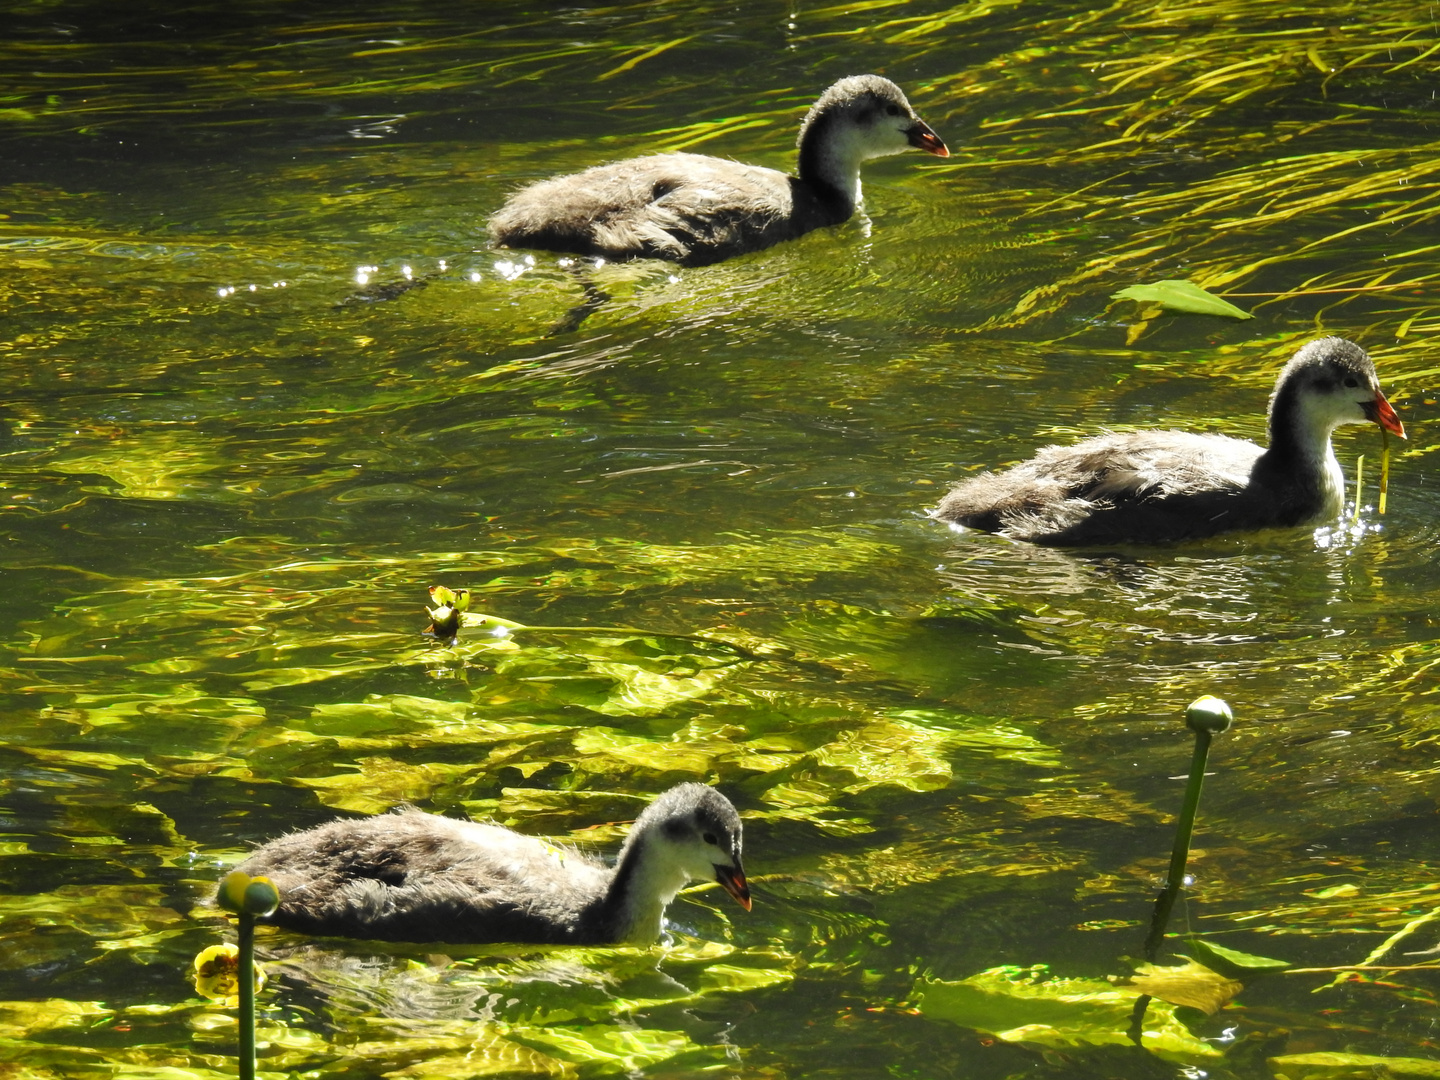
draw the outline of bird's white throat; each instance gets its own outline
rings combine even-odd
[[[634,853],[635,860],[625,887],[619,920],[619,938],[627,943],[650,945],[662,933],[665,908],[692,879],[686,868],[670,858],[662,844],[646,843],[642,849]]]

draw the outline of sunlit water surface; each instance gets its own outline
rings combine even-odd
[[[1158,222],[1108,209],[1129,190],[1177,190],[1285,153],[1424,148],[1433,137],[1433,60],[1321,86],[1306,26],[1236,3],[1240,27],[1302,41],[1259,104],[1105,79],[1104,62],[1173,48],[1173,33],[1119,8],[870,4],[808,12],[765,4],[447,11],[393,2],[354,9],[272,3],[127,17],[102,4],[22,4],[0,49],[0,510],[4,510],[0,758],[0,1054],[21,1077],[232,1074],[232,1021],[188,986],[190,957],[229,931],[207,902],[216,877],[254,842],[335,816],[410,802],[612,849],[645,798],[687,778],[716,782],[742,809],[756,905],[748,916],[711,888],[674,905],[669,939],[656,950],[414,949],[270,936],[261,1070],[354,1076],[594,1075],[955,1076],[1330,1076],[1316,1052],[1434,1059],[1435,972],[1371,972],[1314,995],[1331,974],[1269,977],[1166,1052],[1090,1044],[1090,1019],[1045,1019],[1062,1033],[996,1036],[1035,1018],[1004,1003],[955,1017],[921,998],[923,976],[958,982],[1007,964],[1092,981],[1134,970],[1191,748],[1180,714],[1201,693],[1226,697],[1239,719],[1215,744],[1181,928],[1304,966],[1350,965],[1436,904],[1435,490],[1428,467],[1429,314],[1419,292],[1289,298],[1258,306],[1254,321],[1155,317],[1107,299],[1119,287],[1290,250],[1369,219],[1345,204],[1214,252],[1203,222],[1123,259]],[[1338,441],[1347,470],[1367,456],[1361,511],[1332,526],[1156,549],[1062,552],[949,531],[924,516],[951,480],[1103,426],[1175,424],[1258,438],[1273,372],[1297,343],[1322,330],[1370,347],[1412,437],[1395,455],[1387,515],[1376,513],[1377,434],[1348,428]],[[763,253],[695,271],[653,262],[599,266],[488,248],[482,222],[520,182],[663,145],[788,168],[798,116],[831,79],[871,69],[895,78],[956,153],[948,163],[911,154],[869,166],[864,217]],[[1255,270],[1243,287],[1279,293],[1324,273],[1385,275],[1388,254],[1425,245],[1399,225]],[[649,631],[465,636],[449,650],[419,636],[433,584],[471,588],[476,609],[528,624]],[[1103,150],[1123,133],[1106,119],[1127,85],[1210,117],[1201,135]],[[578,328],[556,333],[589,278],[612,297]],[[1437,941],[1423,923],[1390,954],[1399,965]],[[1183,8],[1181,30],[1229,33]]]

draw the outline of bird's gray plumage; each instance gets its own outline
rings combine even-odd
[[[741,822],[732,804],[712,787],[691,783],[674,787],[655,800],[634,824],[613,868],[597,860],[502,827],[447,818],[408,808],[368,818],[339,820],[271,841],[254,852],[239,868],[251,876],[269,876],[281,893],[281,906],[268,921],[300,932],[381,940],[460,943],[649,944],[659,935],[665,906],[690,879],[716,879],[748,909],[749,895],[741,863]]]
[[[631,159],[537,182],[515,193],[488,223],[494,240],[500,244],[625,259],[650,256],[697,267],[766,247],[848,219],[859,201],[859,165],[867,158],[897,153],[911,145],[947,157],[945,145],[914,112],[900,88],[878,75],[845,78],[830,86],[810,110],[801,127],[798,176],[705,155],[674,152]]]
[[[1053,545],[1172,541],[1204,537],[1230,531],[1307,524],[1338,514],[1343,499],[1344,481],[1330,443],[1331,432],[1341,424],[1375,422],[1403,436],[1403,429],[1381,392],[1373,364],[1360,346],[1336,336],[1303,345],[1279,374],[1269,403],[1269,447],[1225,436],[1169,430],[1105,434],[1073,445],[1044,447],[1031,459],[1002,472],[988,473],[958,483],[931,514],[941,520],[1018,539]]]

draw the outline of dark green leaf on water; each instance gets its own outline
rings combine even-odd
[[[1144,303],[1157,304],[1169,311],[1190,314],[1222,316],[1240,319],[1251,319],[1253,315],[1188,281],[1171,279],[1147,285],[1133,285],[1112,294],[1111,299],[1129,299]]]
[[[1050,978],[1043,966],[1030,969],[1009,965],[982,972],[958,982],[922,978],[914,987],[911,995],[923,1015],[990,1034],[1003,1041],[1061,1048],[1107,1045],[1132,1045],[1128,1033],[1134,1003],[1140,992],[1132,987],[1116,986],[1102,980]],[[1188,1061],[1218,1057],[1218,1050],[1192,1035],[1174,1015],[1173,1006],[1157,1001],[1150,1004],[1143,1038],[1145,1047],[1166,1057]]]
[[[1252,980],[1258,976],[1282,972],[1294,966],[1292,962],[1254,955],[1219,945],[1202,938],[1192,938],[1187,941],[1187,948],[1194,958],[1216,972],[1226,977],[1243,981]]]
[[[1282,1075],[1292,1080],[1348,1080],[1353,1077],[1407,1077],[1440,1078],[1440,1062],[1428,1059],[1391,1057],[1354,1053],[1332,1052],[1316,1052],[1278,1056],[1267,1060],[1277,1076]]]

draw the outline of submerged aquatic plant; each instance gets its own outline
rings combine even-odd
[[[882,1011],[835,1017],[839,998],[886,1008],[912,983],[904,969],[987,951],[985,896],[1003,897],[999,921],[1134,898],[1145,864],[1114,874],[1115,849],[1169,817],[1106,739],[1201,666],[1275,694],[1248,735],[1245,795],[1276,810],[1226,823],[1246,849],[1209,882],[1204,926],[1278,935],[1327,954],[1363,934],[1387,936],[1436,907],[1424,859],[1343,850],[1275,882],[1274,865],[1328,827],[1409,828],[1433,783],[1437,655],[1425,592],[1392,531],[1354,560],[1286,539],[1143,560],[1059,560],[998,550],[944,556],[881,505],[912,508],[896,463],[966,426],[918,419],[915,388],[941,390],[960,352],[946,328],[992,327],[993,373],[1018,392],[1077,379],[1042,425],[1082,414],[1145,364],[1156,390],[1167,349],[1121,351],[1109,294],[1133,282],[1186,277],[1260,314],[1262,322],[1153,320],[1143,333],[1205,338],[1206,370],[1255,381],[1317,323],[1344,321],[1412,391],[1433,381],[1440,254],[1433,249],[1435,31],[1423,4],[1235,0],[1083,4],[866,0],[843,6],[630,3],[539,14],[505,4],[457,14],[411,4],[326,20],[269,2],[232,9],[202,42],[120,15],[123,43],[69,30],[52,0],[26,0],[35,33],[0,39],[0,125],[8,161],[50,160],[7,189],[4,461],[18,581],[9,603],[8,800],[22,813],[3,854],[37,890],[1,897],[16,1000],[0,1003],[18,1068],[80,1072],[217,1067],[177,1009],[171,1031],[118,1034],[151,1001],[129,974],[168,947],[173,971],[193,955],[182,910],[196,843],[228,852],[232,821],[199,832],[186,803],[242,796],[258,823],[428,799],[444,812],[543,819],[574,842],[605,840],[634,807],[597,789],[645,792],[669,775],[739,784],[786,858],[777,909],[734,944],[667,954],[663,987],[653,957],[586,957],[560,973],[529,956],[490,965],[389,957],[384,976],[474,993],[472,1015],[414,1022],[386,981],[335,970],[290,1013],[295,1041],[266,1053],[273,1070],[336,1076],[360,1041],[375,1075],[618,1075],[743,1067],[820,1073],[884,1046],[893,1070],[967,1071],[933,1056],[967,1040]],[[443,283],[394,304],[333,310],[335,266],[471,248],[470,228],[522,177],[649,148],[703,148],[783,165],[817,65],[884,67],[969,145],[944,174],[871,200],[918,230],[926,259],[903,264],[904,243],[817,248],[648,291],[590,343],[514,344],[574,293],[566,273],[540,268],[474,304]],[[1337,1016],[1290,1001],[1282,1019],[1312,1047],[1334,1039],[1424,1057],[1432,993],[1384,973],[1384,955]],[[389,599],[434,580],[465,581],[528,628],[466,622],[444,668]],[[1020,1044],[1051,1003],[1093,993],[1117,1043],[1136,991],[1025,973],[984,978],[980,1003],[1035,992],[1034,1010],[995,1016]],[[954,275],[973,220],[1039,266],[978,257],[994,291],[972,295]],[[1300,604],[1258,604],[1292,559],[1316,573]],[[997,1075],[1088,1068],[1038,1056],[992,1065]],[[1044,934],[1125,938],[1144,933],[1100,919]],[[132,133],[165,136],[166,153],[109,156]],[[1335,779],[1320,800],[1286,781],[1312,769]],[[672,453],[679,429],[737,449]],[[1098,1023],[1044,1037],[1083,1054]],[[854,509],[813,511],[843,475]],[[794,364],[771,354],[771,330],[794,328]],[[51,1003],[28,1000],[38,971],[57,971]],[[1262,1035],[1277,1030],[1257,1007],[1235,1021]],[[826,442],[828,419],[843,411],[860,427]],[[754,663],[687,630],[785,662]],[[1049,338],[1089,335],[1064,363]],[[1350,623],[1331,637],[1308,603]],[[614,468],[564,473],[601,450]],[[1319,737],[1354,710],[1353,738]],[[773,1019],[753,1041],[743,1016]],[[207,302],[233,276],[240,295]]]

